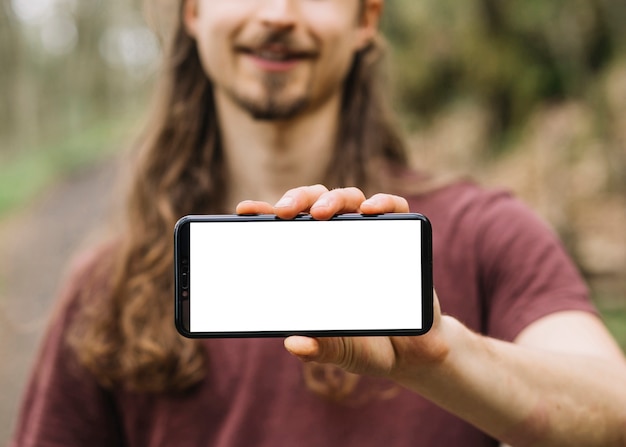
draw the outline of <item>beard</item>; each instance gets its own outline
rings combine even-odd
[[[300,95],[296,97],[285,97],[284,91],[289,81],[289,75],[280,73],[273,73],[271,74],[266,74],[262,80],[262,87],[264,91],[262,97],[255,98],[233,89],[226,89],[226,93],[231,99],[256,120],[269,121],[287,120],[296,116],[309,105],[309,99],[307,94]]]
[[[232,84],[224,90],[231,100],[257,120],[285,120],[295,117],[310,105],[311,99],[311,80],[300,86],[289,86],[294,82],[298,81],[291,72],[265,72],[258,78],[256,87],[252,91],[245,88],[239,89]],[[252,35],[241,36],[241,41],[236,43],[236,48],[245,52],[253,52],[261,49],[278,47],[292,56],[307,58],[315,58],[319,52],[315,44],[295,35],[290,31],[274,30]],[[295,91],[291,90],[295,87]]]

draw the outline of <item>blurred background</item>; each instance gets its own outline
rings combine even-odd
[[[626,2],[619,0],[387,0],[383,26],[390,48],[389,68],[393,99],[407,133],[416,165],[441,172],[471,176],[487,186],[510,188],[553,225],[590,284],[594,297],[611,331],[626,348],[626,26]],[[15,419],[17,403],[60,283],[71,256],[91,239],[117,201],[117,172],[145,117],[161,51],[154,23],[163,24],[170,12],[166,6],[154,22],[139,0],[0,0],[0,365],[0,442],[5,443]]]

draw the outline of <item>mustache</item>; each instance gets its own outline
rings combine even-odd
[[[315,45],[311,43],[302,41],[302,39],[298,38],[290,31],[275,30],[261,33],[247,38],[242,38],[240,42],[235,43],[235,49],[241,51],[247,52],[272,51],[276,51],[285,53],[291,56],[304,57],[313,57],[318,55],[319,51]]]

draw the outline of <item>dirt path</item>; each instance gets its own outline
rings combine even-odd
[[[91,237],[112,203],[112,186],[117,178],[116,164],[111,160],[98,165],[84,169],[50,188],[37,200],[27,207],[0,221],[0,435],[0,445],[5,445],[15,421],[18,405],[28,374],[61,280],[71,257]]]

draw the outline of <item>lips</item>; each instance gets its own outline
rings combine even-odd
[[[272,62],[285,62],[314,57],[315,53],[312,51],[304,50],[293,46],[280,43],[272,43],[253,47],[240,46],[236,49],[243,53],[265,60]]]
[[[299,58],[298,54],[285,51],[275,51],[267,49],[259,49],[254,51],[250,51],[250,55],[251,54],[259,58],[264,59],[270,61],[275,61],[277,62],[286,61]]]
[[[310,58],[314,57],[314,53],[306,51],[301,51],[290,46],[285,45],[281,43],[274,43],[253,47],[241,47],[237,49],[242,55],[247,56],[256,68],[268,73],[287,73],[299,66],[301,62]]]

